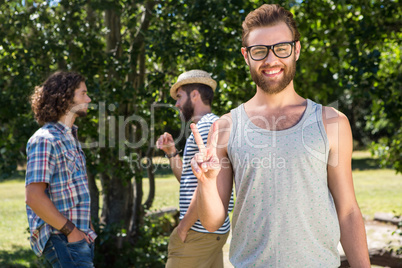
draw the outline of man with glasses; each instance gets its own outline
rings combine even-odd
[[[247,15],[243,25],[243,43],[242,54],[257,88],[255,96],[215,122],[209,133],[207,148],[203,145],[195,125],[191,126],[200,153],[196,154],[191,162],[193,171],[198,180],[197,199],[198,215],[204,227],[211,232],[220,226],[225,218],[234,178],[237,196],[232,221],[232,238],[230,252],[230,260],[235,267],[340,267],[340,256],[337,247],[340,240],[351,267],[370,267],[364,223],[355,197],[351,170],[352,134],[348,120],[345,115],[330,107],[325,107],[297,94],[294,88],[293,80],[301,50],[300,37],[292,14],[278,5],[264,5]]]

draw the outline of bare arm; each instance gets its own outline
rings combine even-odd
[[[179,183],[181,179],[182,169],[183,164],[179,154],[174,157],[171,157],[169,160],[170,166],[173,172],[173,173],[178,181]]]
[[[191,125],[193,133],[201,153],[196,154],[191,163],[193,171],[198,180],[197,197],[197,202],[198,216],[203,225],[208,231],[213,232],[220,228],[224,222],[226,218],[233,185],[233,173],[231,164],[228,160],[227,151],[227,143],[229,139],[231,118],[228,116],[224,116],[215,122],[210,130],[208,138],[207,149],[203,144],[199,142],[201,138],[195,125]]]
[[[174,143],[173,137],[169,133],[165,132],[164,134],[160,136],[157,142],[157,148],[162,150],[164,151],[166,155],[171,155],[176,154],[177,150]],[[179,154],[175,155],[177,156],[171,157],[169,158],[169,162],[172,170],[177,180],[180,182],[182,172],[182,168],[183,164]]]
[[[46,183],[30,183],[26,188],[26,203],[40,218],[53,227],[59,230],[66,224],[67,218],[62,215],[57,209],[52,202],[48,197],[45,192],[47,185]],[[87,238],[86,234],[76,228],[74,228],[72,232],[67,236],[69,242],[75,242],[84,239],[89,243],[90,243],[89,239]]]
[[[364,223],[362,216],[355,197],[352,174],[351,161],[353,146],[351,129],[347,117],[331,108],[324,108],[323,116],[330,147],[328,169],[328,180],[329,188],[334,199],[340,225],[341,233],[341,243],[351,267],[370,267],[370,263]]]
[[[187,233],[194,224],[198,219],[197,206],[196,197],[197,199],[197,188],[194,192],[194,194],[187,211],[183,218],[180,222],[177,228],[177,232],[183,242],[185,241],[187,234]]]

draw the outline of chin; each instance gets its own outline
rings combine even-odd
[[[86,117],[87,115],[87,111],[80,111],[76,113],[78,116],[79,117]]]

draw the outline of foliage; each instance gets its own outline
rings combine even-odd
[[[172,107],[173,101],[169,95],[169,87],[181,72],[195,68],[208,70],[219,83],[213,105],[214,112],[221,115],[253,96],[255,88],[241,54],[241,24],[247,14],[265,1],[225,0],[108,1],[104,0],[15,1],[0,1],[0,156],[0,176],[9,177],[25,160],[25,146],[28,139],[38,127],[33,119],[28,100],[34,86],[38,85],[52,72],[58,69],[75,70],[87,76],[87,86],[93,103],[88,117],[78,121],[80,140],[85,145],[93,206],[93,217],[111,228],[117,225],[119,230],[127,230],[127,241],[135,245],[144,225],[145,204],[141,203],[143,193],[142,174],[146,168],[141,165],[143,158],[154,154],[154,143],[158,134],[168,131],[177,136],[188,133],[188,125],[181,124],[178,112]],[[378,155],[383,166],[392,165],[397,172],[402,172],[401,117],[402,111],[401,40],[402,8],[398,0],[388,1],[376,0],[308,1],[275,1],[294,13],[301,33],[302,54],[298,62],[295,82],[296,90],[303,96],[328,105],[336,106],[348,116],[356,140],[362,145],[372,144],[372,151]],[[103,199],[102,213],[98,216],[99,196]],[[102,181],[102,192],[97,189],[95,179]],[[179,146],[183,146],[186,134],[177,140]]]
[[[401,139],[402,83],[401,76],[401,44],[397,41],[402,38],[401,29],[401,21],[402,9],[399,1],[370,1],[359,0],[355,1],[323,1],[318,5],[311,1],[304,1],[300,9],[295,9],[296,18],[303,17],[299,26],[302,33],[302,46],[305,46],[301,57],[299,77],[295,79],[298,89],[309,97],[327,104],[332,103],[347,115],[350,120],[354,137],[361,145],[376,144],[373,148],[376,153],[381,156],[384,166],[392,164],[397,171],[401,171],[400,161],[402,154],[400,143]]]
[[[122,239],[118,241],[116,246],[116,240],[112,237],[123,237],[127,235],[126,230],[121,230],[118,225],[105,225],[97,223],[95,228],[98,234],[97,243],[94,262],[96,267],[109,267],[111,262],[116,267],[163,267],[167,259],[167,249],[169,236],[176,223],[172,217],[173,216],[165,215],[159,218],[145,217],[138,236],[138,242],[135,248],[129,243]]]
[[[402,236],[402,220],[398,222],[397,226],[397,230],[392,233],[392,235],[397,235]],[[400,248],[396,248],[395,251],[396,254],[398,256],[402,255],[402,245],[400,246],[398,247]],[[402,215],[397,215],[394,217],[400,218],[401,216]],[[392,251],[393,253],[394,249],[391,249],[391,253]]]

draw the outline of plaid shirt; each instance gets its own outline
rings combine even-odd
[[[91,241],[95,241],[96,235],[90,228],[90,198],[86,170],[85,156],[79,143],[77,137],[77,127],[70,128],[59,122],[46,124],[33,135],[28,142],[27,147],[27,155],[26,186],[32,183],[36,183],[43,182],[49,184],[45,192],[58,210],[63,215],[75,224],[77,228],[86,233]],[[61,234],[58,230],[49,225],[36,215],[34,211],[28,206],[26,206],[30,231],[31,235],[30,240],[31,246],[37,256],[41,256],[44,248],[51,234]]]

